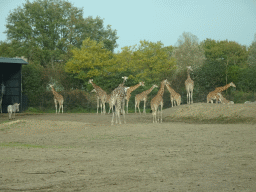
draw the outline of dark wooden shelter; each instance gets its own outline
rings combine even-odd
[[[0,56],[0,90],[1,94],[0,95],[3,99],[2,100],[2,109],[3,113],[7,113],[7,107],[8,105],[12,105],[15,103],[20,103],[20,112],[27,108],[26,104],[27,105],[23,98],[22,97],[22,65],[27,64],[28,64],[24,59],[20,58],[1,58]]]

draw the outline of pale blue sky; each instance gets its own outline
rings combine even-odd
[[[84,17],[92,16],[94,18],[98,16],[103,19],[105,25],[111,25],[112,29],[116,29],[118,38],[117,42],[119,46],[115,51],[121,50],[121,47],[139,44],[139,40],[147,40],[153,42],[161,41],[166,46],[175,45],[178,39],[183,32],[189,32],[197,36],[201,42],[207,38],[218,40],[224,40],[235,41],[240,44],[248,46],[252,43],[256,29],[256,0],[128,0],[68,0],[76,7],[84,9]],[[4,41],[7,37],[3,33],[5,30],[6,18],[10,11],[26,2],[25,0],[0,0],[0,40]]]

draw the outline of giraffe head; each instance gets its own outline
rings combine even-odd
[[[127,90],[131,87],[124,87],[125,92],[126,94]]]
[[[160,83],[162,84],[163,82],[163,85],[170,84],[167,79],[164,80]]]
[[[49,84],[49,85],[52,89],[54,86],[53,84]]]
[[[141,84],[139,85],[144,86],[144,82],[143,81],[139,83]]]
[[[193,71],[193,70],[191,66],[187,66],[187,69],[191,71]]]
[[[235,87],[236,87],[234,83],[232,82],[231,81],[230,86]]]
[[[128,77],[125,76],[121,78],[124,79],[124,82],[127,81]]]
[[[93,92],[97,93],[96,89],[94,89],[90,92],[93,93]]]
[[[158,87],[158,85],[154,84],[153,87],[153,89]]]
[[[88,84],[91,84],[93,81],[93,79],[89,79]]]

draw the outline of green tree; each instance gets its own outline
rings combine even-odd
[[[216,68],[217,65],[220,69],[221,67],[223,74],[220,76],[224,79],[221,79],[219,83],[217,85],[221,82],[221,84],[226,84],[230,81],[233,81],[235,84],[238,80],[238,75],[241,68],[247,67],[247,61],[248,53],[246,47],[239,44],[233,41],[217,41],[209,39],[207,39],[201,43],[204,48],[207,60],[206,64],[209,65],[215,64],[216,66],[212,66],[212,68]],[[219,79],[221,78],[217,77],[215,78]]]
[[[140,45],[137,48],[132,54],[131,60],[132,61],[127,63],[128,67],[134,74],[135,78],[139,81],[144,81],[150,83],[158,83],[162,81],[162,80],[166,78],[170,78],[170,74],[175,70],[175,59],[169,57],[169,53],[164,47],[162,43],[160,42],[155,43],[147,41],[143,40],[145,41],[140,41]]]
[[[254,40],[250,46],[248,52],[249,52],[248,55],[249,53],[248,60],[248,64],[251,66],[256,66],[256,33],[254,36]]]
[[[72,50],[73,56],[66,64],[65,67],[65,71],[74,75],[74,77],[80,79],[85,80],[89,80],[87,79],[95,77],[100,76],[104,76],[108,73],[105,69],[111,64],[111,58],[113,57],[113,53],[110,51],[104,48],[104,45],[102,41],[98,43],[94,40],[87,38],[87,39],[83,41],[81,48],[75,48]]]
[[[43,67],[40,65],[32,63],[28,64],[30,65],[24,65],[22,68],[22,86],[23,94],[27,96],[29,100],[29,106],[39,106],[41,101],[39,96],[45,91],[45,87],[43,85]]]
[[[90,17],[83,19],[83,10],[75,7],[67,1],[61,0],[36,0],[32,2],[28,1],[21,7],[14,9],[7,18],[6,31],[8,40],[15,40],[22,44],[25,54],[29,61],[38,58],[43,66],[45,66],[49,63],[52,63],[56,60],[68,60],[67,53],[73,46],[78,47],[82,46],[82,41],[88,37],[94,40],[103,42],[106,49],[113,51],[117,46],[116,42],[117,38],[116,34],[116,30],[112,30],[109,24],[105,30],[103,24],[103,20],[98,17],[94,19]]]

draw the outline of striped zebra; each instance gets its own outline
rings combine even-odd
[[[9,114],[9,120],[12,119],[12,113],[14,113],[14,120],[15,118],[15,112],[19,112],[19,105],[21,104],[16,103],[13,105],[8,105],[7,110]]]

